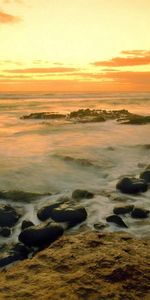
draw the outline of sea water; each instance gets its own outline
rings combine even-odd
[[[62,196],[70,197],[73,191],[78,188],[91,191],[95,194],[94,198],[80,201],[80,204],[86,207],[88,214],[87,225],[92,228],[95,223],[100,222],[105,222],[107,216],[112,214],[114,206],[118,205],[131,204],[149,209],[150,207],[150,190],[142,195],[134,196],[126,195],[123,200],[119,201],[116,195],[116,184],[121,176],[134,176],[138,178],[139,174],[150,164],[150,125],[126,125],[120,124],[114,120],[97,123],[68,123],[62,120],[56,120],[20,119],[24,115],[36,112],[54,112],[67,114],[68,113],[82,108],[115,110],[126,109],[133,113],[144,115],[150,115],[150,93],[79,93],[75,94],[63,93],[0,93],[0,190],[16,190],[28,192],[43,193],[52,193],[52,196],[43,197],[39,200],[29,204],[23,202],[17,203],[1,199],[2,203],[11,203],[14,207],[18,205],[23,208],[24,213],[14,232],[13,238],[16,238],[19,232],[21,221],[26,218],[31,219],[37,224],[38,222],[36,215],[38,208],[48,203],[52,203]],[[148,236],[150,233],[150,218],[143,220],[133,219],[129,216],[125,216],[124,219],[129,228],[125,230],[139,236]],[[108,230],[119,230],[118,226],[110,226]],[[112,195],[110,198],[107,194]]]

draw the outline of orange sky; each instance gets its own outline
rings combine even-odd
[[[150,20],[149,16],[150,8],[150,0],[135,0],[131,1],[115,0],[108,1],[104,0],[76,0],[74,3],[69,0],[32,0],[28,1],[22,0],[0,0],[0,38],[1,42],[0,51],[0,91],[94,91],[150,91],[150,49],[149,36]]]

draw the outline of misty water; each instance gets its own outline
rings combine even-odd
[[[37,93],[15,94],[8,93],[0,95],[0,190],[18,190],[27,192],[44,193],[52,193],[52,196],[46,196],[32,203],[16,202],[11,203],[11,199],[7,201],[1,198],[1,203],[10,203],[15,207],[19,207],[23,209],[23,216],[14,230],[14,235],[8,240],[15,239],[20,230],[20,225],[23,219],[32,219],[37,225],[39,221],[36,216],[37,209],[47,203],[53,203],[62,196],[70,197],[73,191],[78,188],[88,190],[94,192],[95,196],[93,199],[80,200],[80,204],[86,207],[88,214],[87,225],[92,229],[95,222],[106,222],[106,217],[112,213],[114,206],[126,204],[132,204],[149,209],[150,207],[150,190],[146,193],[134,196],[126,195],[122,195],[116,191],[116,184],[120,177],[126,175],[138,177],[141,172],[150,164],[150,125],[125,125],[117,123],[116,120],[97,123],[68,123],[61,120],[24,120],[19,117],[35,112],[52,112],[67,113],[82,108],[116,110],[123,109],[127,109],[131,112],[143,115],[150,115],[150,93],[119,93],[109,94],[105,93],[101,94],[35,94]],[[129,228],[124,231],[140,236],[148,236],[150,233],[150,217],[144,220],[136,219],[132,219],[128,214],[123,218]],[[105,230],[123,230],[116,226],[111,225]],[[120,195],[124,200],[116,200]],[[109,198],[107,194],[111,195]]]

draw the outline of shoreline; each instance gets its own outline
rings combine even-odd
[[[100,233],[84,229],[86,230],[77,234],[77,232],[71,235],[66,234],[53,243],[51,246],[37,253],[34,257],[17,263],[7,269],[1,270],[0,275],[1,284],[0,291],[0,299],[25,299],[41,299],[45,300],[51,299],[55,300],[64,299],[70,300],[85,299],[91,300],[106,299],[132,299],[130,300],[143,299],[148,300],[150,295],[150,274],[149,270],[150,264],[150,239],[137,239],[128,234],[123,232],[111,233]]]

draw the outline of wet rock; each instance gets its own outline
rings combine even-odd
[[[61,203],[57,203],[53,204],[45,206],[38,210],[37,215],[37,217],[40,219],[38,220],[44,221],[48,219],[49,218],[51,218],[52,213],[53,209],[59,207]]]
[[[33,193],[21,191],[16,190],[18,191],[0,191],[0,198],[8,200],[19,201],[29,202],[46,195],[51,195],[51,193],[43,194],[37,193]]]
[[[14,262],[26,259],[31,251],[32,250],[28,248],[22,244],[18,243],[16,244],[11,246],[11,248],[7,249],[7,250],[4,255],[0,257],[0,268],[4,267]]]
[[[131,214],[132,217],[135,218],[147,218],[149,214],[150,211],[148,210],[147,210],[140,208],[134,208]]]
[[[121,217],[120,217],[117,215],[110,215],[112,216],[108,216],[106,219],[107,222],[111,222],[116,224],[120,226],[121,227],[128,228],[128,227],[124,222]]]
[[[94,197],[94,194],[88,191],[79,189],[76,189],[72,194],[72,198],[77,200],[80,199],[84,198],[89,199]]]
[[[11,229],[8,227],[2,227],[4,228],[0,228],[0,236],[5,237],[9,237],[11,234]]]
[[[8,205],[1,204],[0,207],[0,226],[3,227],[12,227],[16,224],[20,217],[20,216],[12,206]]]
[[[21,232],[18,238],[19,238],[19,241],[29,247],[36,247],[40,248],[45,247],[49,245],[61,236],[63,235],[64,230],[62,226],[58,224],[54,223],[51,223],[51,224],[44,226],[46,225],[30,227]]]
[[[150,182],[150,170],[146,170],[140,174],[140,178],[144,180],[145,182],[149,184]]]
[[[148,186],[146,182],[144,180],[140,179],[126,177],[122,179],[117,183],[116,188],[120,190],[123,193],[132,194],[136,194],[142,192],[146,192],[148,188]]]
[[[108,226],[107,224],[100,222],[94,224],[94,228],[99,231],[100,230],[102,230]]]
[[[22,221],[21,230],[23,230],[32,226],[34,226],[34,223],[32,221],[28,220],[24,220]]]
[[[125,214],[129,213],[133,210],[134,206],[135,205],[128,205],[124,206],[120,206],[116,207],[113,209],[113,213],[117,215],[120,214]]]
[[[52,219],[57,222],[64,222],[68,224],[68,227],[72,227],[86,220],[87,216],[87,213],[84,207],[74,208],[76,209],[69,208],[63,209],[59,208],[53,209],[52,214]]]
[[[16,261],[21,260],[20,255],[17,253],[15,254],[8,255],[2,258],[0,258],[0,268],[4,267]]]

